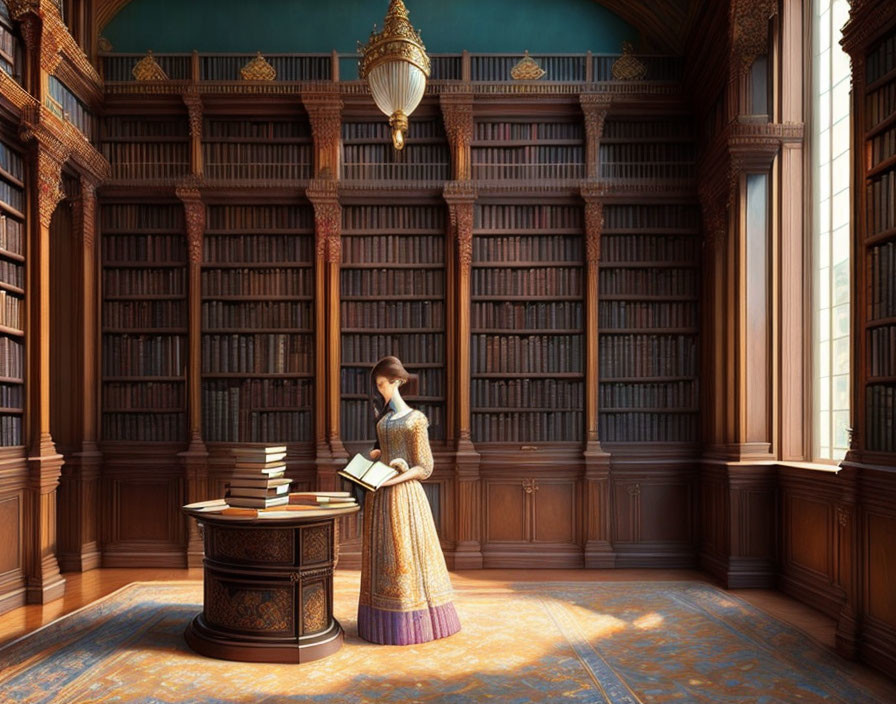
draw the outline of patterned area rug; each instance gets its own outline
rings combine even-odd
[[[458,588],[455,599],[463,630],[450,638],[411,647],[370,645],[356,637],[358,572],[337,573],[335,611],[347,634],[344,648],[326,659],[300,665],[245,664],[209,659],[192,653],[183,640],[184,627],[201,608],[200,582],[134,583],[0,650],[0,699],[4,702],[241,702],[263,704],[286,702],[600,702],[624,704],[655,702],[839,702],[845,704],[880,701],[852,677],[852,666],[798,631],[716,587],[694,582],[553,582]]]

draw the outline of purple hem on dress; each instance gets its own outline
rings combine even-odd
[[[360,637],[370,642],[391,645],[405,645],[422,643],[452,635],[460,630],[460,623],[453,602],[442,605],[409,612],[398,612],[381,610],[370,606],[359,605],[358,616],[358,632]]]

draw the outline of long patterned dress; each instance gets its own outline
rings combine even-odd
[[[422,643],[451,635],[460,630],[460,623],[452,601],[452,588],[429,504],[420,481],[413,479],[391,486],[385,486],[366,496],[364,505],[361,580],[358,616],[358,632],[361,637],[372,642],[395,645]],[[433,460],[427,434],[428,420],[422,412],[414,410],[398,418],[390,411],[377,423],[377,433],[384,464],[398,458],[406,460],[409,467],[420,466],[427,478],[433,470]]]

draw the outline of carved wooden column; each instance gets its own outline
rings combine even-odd
[[[611,543],[610,455],[601,448],[598,435],[599,345],[599,278],[600,240],[604,222],[603,202],[587,188],[583,186],[582,193],[585,203],[585,241],[586,263],[585,326],[586,367],[585,372],[585,404],[586,442],[584,452],[584,466],[585,567],[614,567],[615,559]]]
[[[191,89],[183,94],[183,99],[188,111],[189,130],[191,141],[190,155],[191,175],[202,177],[204,168],[202,145],[203,110],[202,101],[196,89]]]
[[[188,318],[189,324],[186,384],[189,433],[189,447],[179,455],[185,469],[186,503],[192,503],[209,499],[212,491],[208,474],[208,452],[202,437],[201,352],[201,280],[203,240],[206,221],[206,210],[198,188],[178,187],[175,194],[184,204],[188,255]],[[187,519],[189,527],[187,551],[187,562],[190,567],[201,566],[204,549],[197,522]]]
[[[309,117],[314,143],[313,178],[339,180],[339,146],[341,134],[341,113],[343,105],[338,86],[335,84],[302,94],[302,101]]]
[[[443,121],[451,150],[452,172],[455,181],[469,183],[471,178],[471,143],[474,135],[473,104],[472,92],[458,93],[442,93],[440,99]],[[446,379],[451,390],[447,395],[446,412],[446,439],[458,438],[458,392],[457,381],[461,378],[458,372],[459,347],[458,330],[454,324],[447,324],[446,329]],[[445,240],[445,281],[449,282],[446,292],[446,321],[455,321],[458,308],[458,288],[453,284],[458,280],[454,230],[449,219]]]
[[[80,181],[80,194],[72,200],[74,232],[81,242],[80,265],[80,293],[81,324],[80,337],[82,369],[79,390],[81,397],[81,450],[74,455],[62,477],[67,486],[68,505],[60,507],[60,523],[66,534],[59,539],[59,561],[63,570],[84,571],[99,567],[98,523],[99,481],[102,455],[98,447],[98,368],[100,343],[97,276],[98,250],[96,244],[96,182],[82,174]]]
[[[29,487],[25,509],[26,548],[24,558],[26,581],[26,598],[29,603],[43,603],[61,597],[64,592],[65,580],[60,576],[56,555],[57,490],[63,458],[57,451],[50,433],[50,223],[57,205],[63,197],[60,184],[62,166],[69,156],[67,148],[47,134],[42,134],[40,140],[33,142],[31,151],[32,177],[28,223],[29,242],[27,252],[29,274],[27,283],[28,323],[26,334],[27,375],[26,380],[26,423],[29,451]],[[34,132],[24,127],[21,134],[27,141],[35,137]]]
[[[457,292],[454,318],[457,338],[454,392],[456,398],[457,426],[455,460],[457,536],[454,561],[454,569],[474,569],[482,567],[481,539],[482,501],[479,468],[480,458],[471,441],[471,414],[470,391],[471,366],[470,357],[471,313],[471,275],[473,252],[473,234],[475,190],[471,181],[455,181],[447,183],[443,193],[449,209],[451,233],[450,239],[454,246],[457,265],[454,283]]]
[[[604,123],[610,107],[610,97],[602,94],[581,94],[580,102],[584,116],[584,121],[586,140],[586,173],[588,181],[597,181],[600,177],[599,149]]]
[[[341,371],[340,271],[341,267],[341,239],[342,213],[338,198],[338,182],[331,179],[316,179],[311,182],[306,193],[314,208],[316,239],[316,271],[315,318],[317,331],[316,364],[316,424],[315,432],[317,451],[316,459],[317,475],[316,484],[318,490],[333,490],[338,488],[339,482],[335,473],[348,456],[340,438]]]

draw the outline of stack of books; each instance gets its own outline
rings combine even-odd
[[[228,506],[243,508],[266,508],[285,505],[289,502],[289,489],[291,480],[284,476],[286,467],[285,463],[286,449],[285,445],[255,448],[233,448],[232,452],[235,458],[234,470],[225,497]]]
[[[288,494],[288,501],[290,509],[295,510],[332,509],[352,508],[357,506],[357,502],[350,492],[338,491],[311,491],[307,492],[293,492]]]

